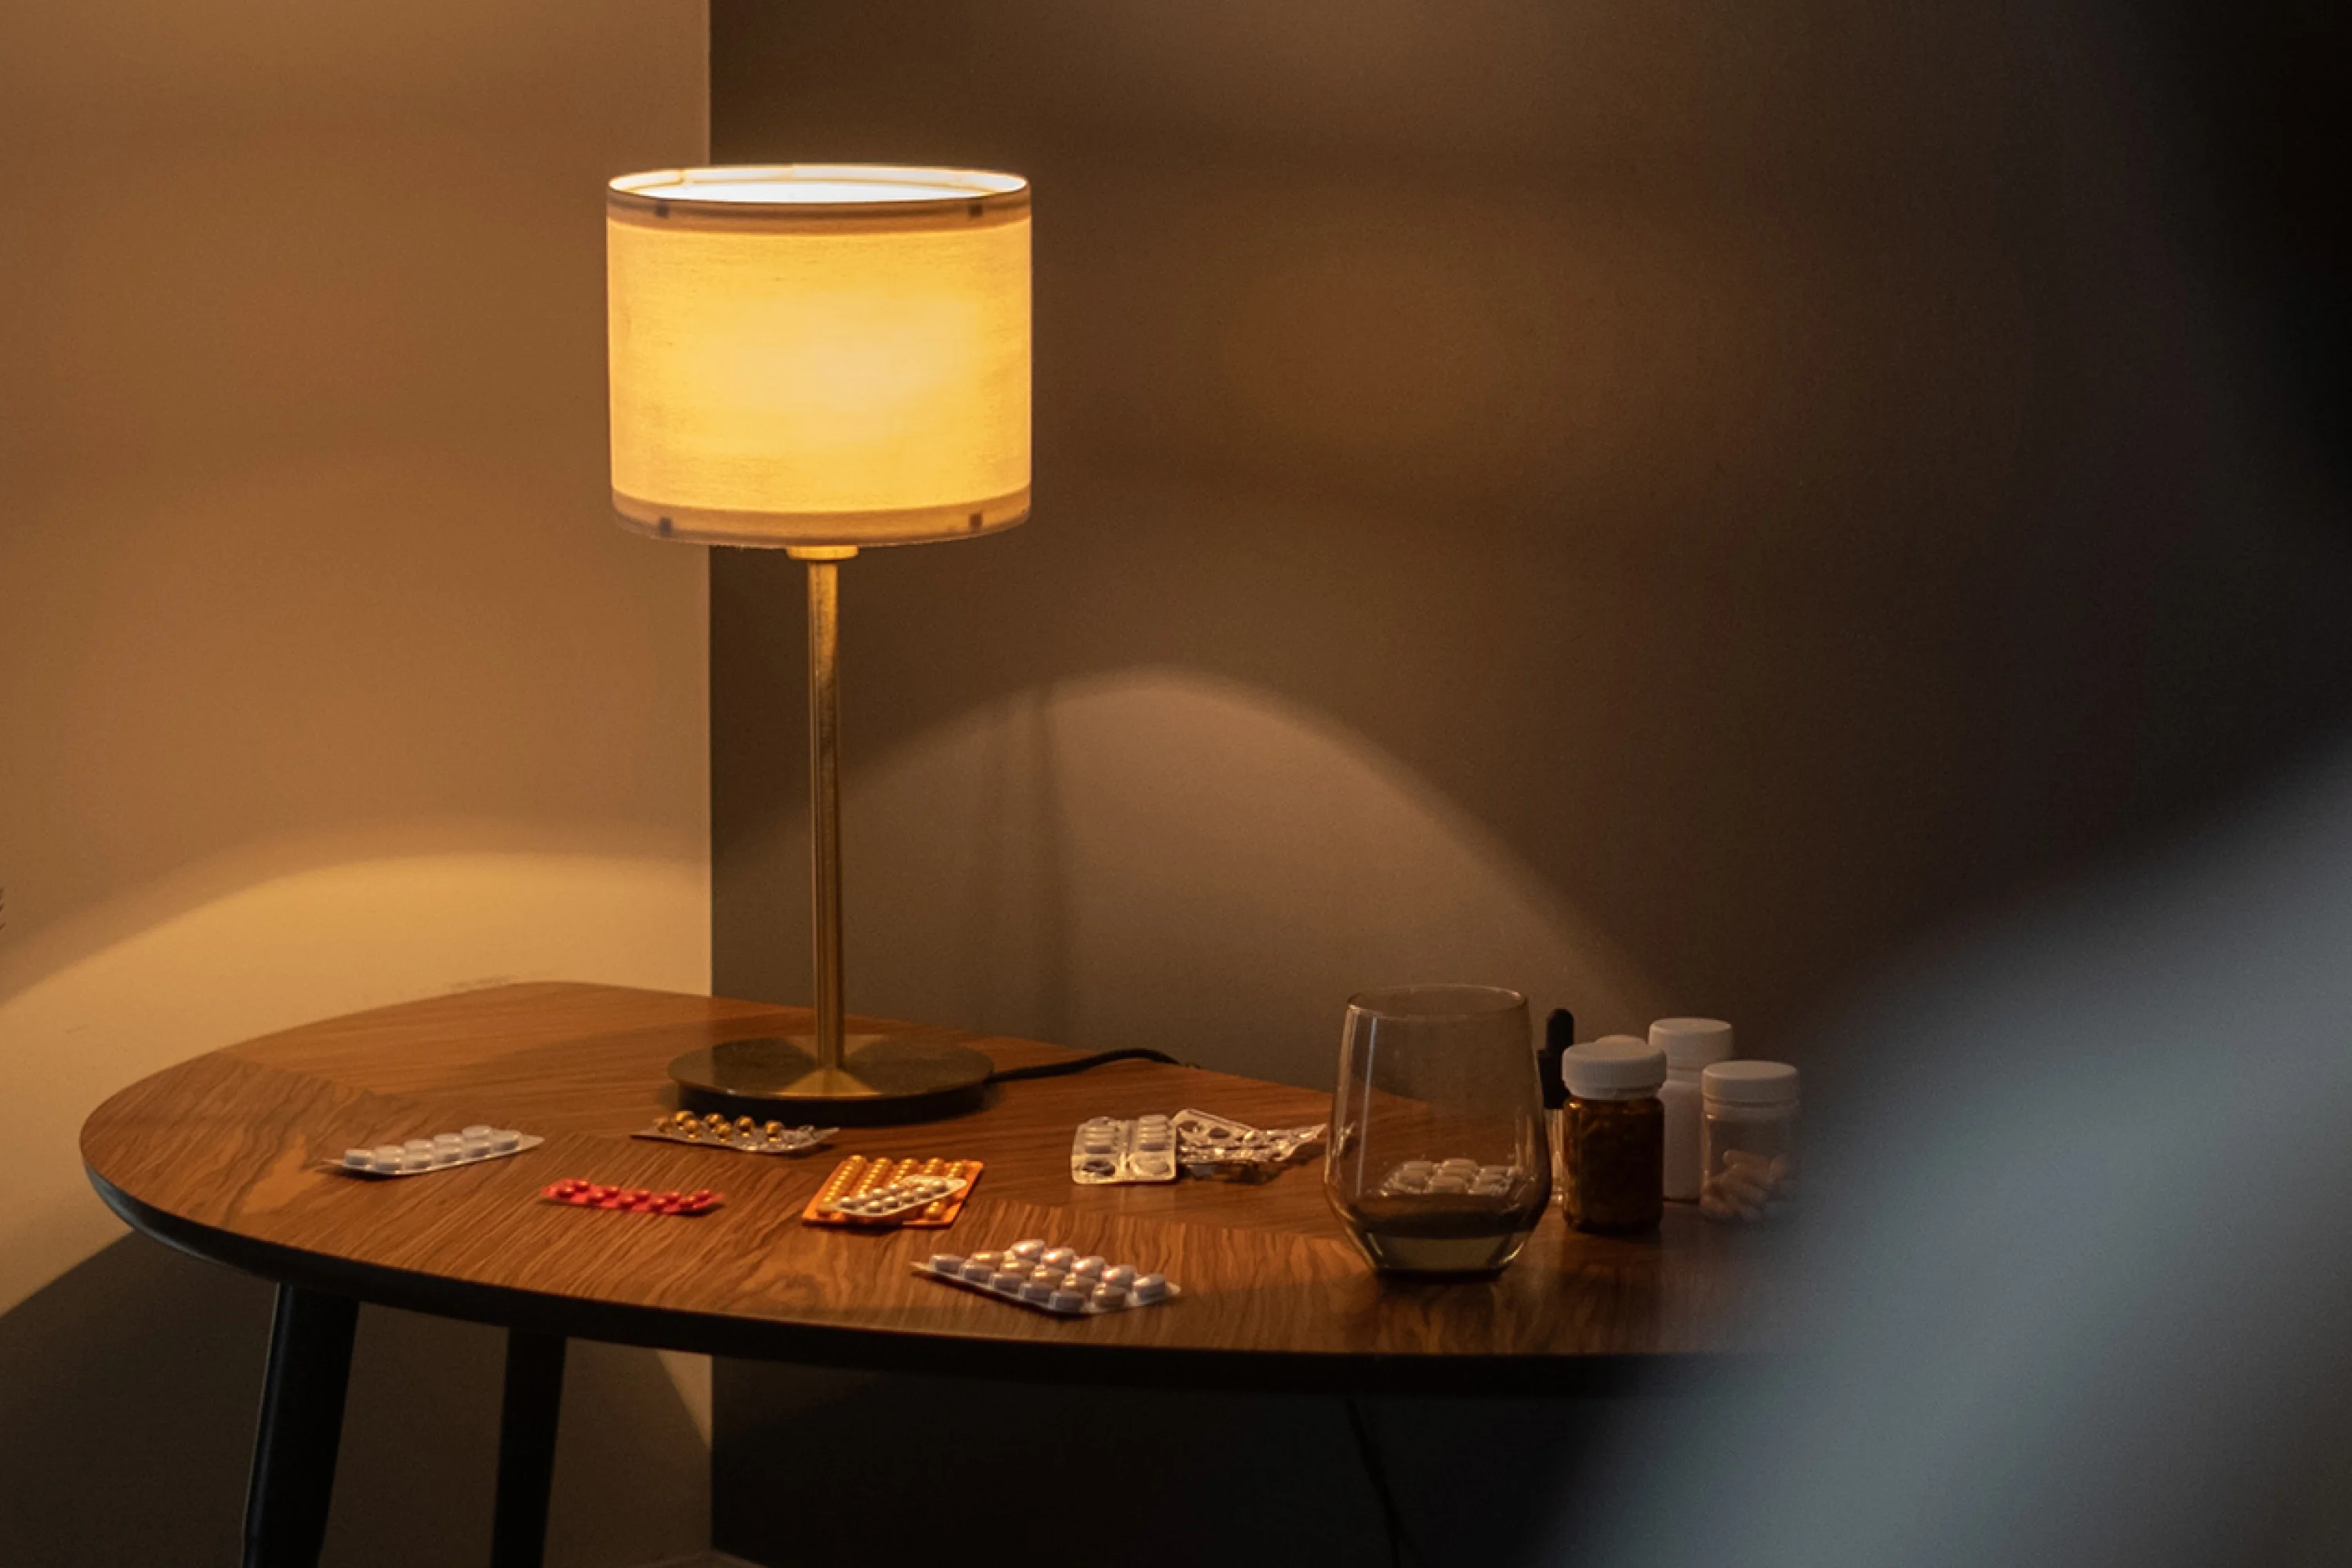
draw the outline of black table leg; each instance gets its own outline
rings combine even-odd
[[[332,1489],[357,1318],[357,1301],[281,1285],[278,1292],[245,1523],[245,1568],[316,1568],[323,1542]]]
[[[557,1434],[566,1344],[564,1337],[513,1330],[508,1340],[491,1559],[492,1568],[541,1568]]]

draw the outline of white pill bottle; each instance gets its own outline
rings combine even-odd
[[[1799,1074],[1794,1066],[1774,1062],[1738,1060],[1714,1064],[1702,1070],[1704,1167],[1700,1197],[1702,1212],[1713,1218],[1759,1219],[1779,1215],[1795,1194]]]
[[[1661,1019],[1649,1026],[1648,1044],[1666,1057],[1667,1077],[1658,1094],[1664,1110],[1664,1197],[1671,1201],[1690,1202],[1698,1199],[1704,1173],[1702,1069],[1731,1058],[1735,1051],[1732,1026],[1721,1020],[1686,1017]]]

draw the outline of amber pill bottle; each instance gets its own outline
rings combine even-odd
[[[1664,1053],[1636,1038],[1619,1036],[1573,1047],[1561,1053],[1561,1074],[1569,1096],[1562,1115],[1563,1211],[1569,1223],[1577,1229],[1606,1235],[1652,1230],[1660,1223],[1664,1194],[1664,1110],[1658,1094],[1667,1074]]]

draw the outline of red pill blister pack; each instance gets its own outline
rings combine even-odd
[[[598,1184],[581,1178],[565,1178],[541,1190],[541,1200],[576,1206],[639,1213],[691,1216],[706,1214],[724,1203],[724,1195],[704,1188],[688,1193]]]

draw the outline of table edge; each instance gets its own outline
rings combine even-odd
[[[554,1295],[374,1265],[255,1239],[154,1208],[115,1186],[85,1162],[84,1170],[100,1200],[134,1231],[181,1252],[279,1284],[425,1314],[564,1337],[748,1360],[782,1362],[848,1370],[1048,1384],[1287,1394],[1593,1397],[1665,1393],[1703,1367],[1718,1372],[1744,1361],[1767,1359],[1762,1352],[1617,1352],[1569,1356],[1277,1352],[1013,1341],[740,1317]]]

